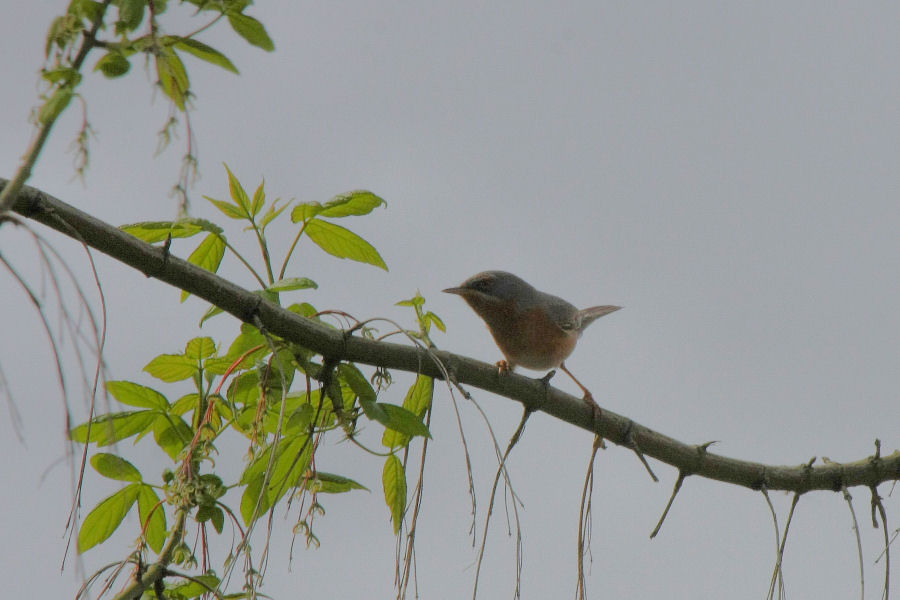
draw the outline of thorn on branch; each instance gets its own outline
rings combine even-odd
[[[679,474],[668,502],[656,526],[650,535],[651,540],[658,534],[665,519],[672,505],[677,494],[680,490],[685,478],[690,474],[679,469]]]
[[[629,419],[624,436],[623,435],[625,445],[633,451],[643,465],[653,481],[656,482],[660,481],[653,471],[640,448],[633,434],[634,424],[633,420]]]

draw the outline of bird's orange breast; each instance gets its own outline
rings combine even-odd
[[[525,311],[517,310],[513,307],[505,307],[500,310],[483,312],[479,311],[485,319],[496,342],[510,366],[521,366],[529,369],[540,370],[556,368],[571,354],[575,347],[578,337],[577,332],[564,330],[558,325],[541,309],[533,309]]]

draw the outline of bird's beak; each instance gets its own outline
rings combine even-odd
[[[455,294],[459,295],[463,295],[470,290],[464,287],[452,287],[442,290],[445,293]]]

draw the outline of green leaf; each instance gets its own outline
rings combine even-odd
[[[191,378],[197,371],[197,366],[195,361],[181,354],[163,354],[154,358],[145,366],[143,370],[156,378],[169,383],[180,381]]]
[[[446,332],[446,327],[442,320],[433,312],[430,311],[425,314],[426,325],[431,324],[435,325],[441,332]]]
[[[154,422],[153,427],[154,438],[157,444],[168,456],[174,460],[178,457],[181,452],[190,442],[193,436],[193,431],[180,417],[175,414],[169,415],[159,415]]]
[[[198,246],[187,259],[188,262],[209,271],[215,273],[220,265],[226,249],[225,240],[219,235],[211,232]],[[182,291],[181,298],[182,303],[190,296],[190,292]]]
[[[119,18],[116,24],[116,34],[122,34],[128,31],[132,31],[138,28],[143,20],[144,10],[147,4],[147,0],[119,0],[118,5],[118,12]]]
[[[228,12],[228,18],[233,30],[251,44],[267,51],[274,51],[274,44],[261,23],[253,17],[239,13]]]
[[[133,464],[126,460],[116,455],[107,453],[98,453],[91,457],[90,462],[97,472],[108,478],[120,481],[141,482],[142,478],[141,474]]]
[[[59,67],[54,69],[46,69],[41,71],[41,77],[51,83],[67,84],[72,87],[76,86],[82,81],[82,74],[70,67]]]
[[[246,524],[250,524],[257,501],[262,493],[263,498],[257,518],[263,514],[286,493],[300,483],[300,477],[308,470],[311,454],[311,446],[305,433],[292,438],[284,438],[277,446],[272,473],[267,489],[263,490],[262,485],[271,455],[271,445],[248,466],[241,478],[241,483],[248,483],[241,501],[241,512]]]
[[[376,393],[368,380],[356,366],[351,363],[340,363],[337,368],[338,374],[341,380],[348,386],[362,399],[374,402],[376,398]]]
[[[265,228],[269,223],[280,215],[290,204],[286,204],[279,208],[276,207],[278,200],[277,198],[266,212],[260,222],[260,227]]]
[[[404,468],[400,460],[393,454],[387,458],[384,466],[382,479],[385,499],[386,503],[390,510],[395,535],[399,534],[405,509],[407,492],[407,485]]]
[[[110,381],[105,385],[110,394],[123,404],[141,408],[148,408],[166,410],[169,406],[168,400],[160,392],[133,382],[127,381]]]
[[[45,101],[38,111],[37,119],[40,124],[45,125],[55,120],[68,105],[74,95],[73,89],[66,84],[65,86],[57,88],[51,97]]]
[[[233,219],[247,219],[247,214],[241,208],[231,203],[224,201],[215,199],[204,195],[203,197],[215,206],[226,216]]]
[[[318,216],[336,218],[348,216],[358,216],[368,214],[376,207],[387,204],[384,200],[373,193],[365,190],[358,190],[349,192],[335,197],[323,205],[321,210]]]
[[[256,216],[265,204],[264,179],[259,185],[254,194],[250,209],[252,215]]]
[[[431,405],[433,397],[434,379],[431,377],[419,374],[414,384],[410,388],[402,406],[419,417],[423,417]]]
[[[138,498],[138,506],[140,519],[147,543],[154,552],[160,553],[166,540],[166,526],[165,505],[159,505],[159,498],[151,486],[145,484],[140,487]]]
[[[144,222],[120,226],[121,230],[142,240],[149,243],[154,243],[166,240],[168,237],[177,238],[184,238],[193,236],[206,230],[197,222],[185,220],[174,222],[170,221],[148,222]]]
[[[349,478],[335,474],[317,471],[315,477],[307,481],[306,485],[307,489],[314,490],[320,493],[344,493],[356,489],[360,489],[370,491],[365,486]]]
[[[229,180],[229,186],[230,194],[236,205],[242,209],[245,215],[249,216],[250,212],[250,200],[246,192],[243,188],[237,177],[231,172],[227,164],[225,165]]]
[[[101,19],[105,8],[103,4],[96,0],[73,0],[69,5],[68,10],[69,14],[89,22],[97,21]]]
[[[199,507],[195,518],[197,522],[202,523],[206,521],[211,520],[216,531],[221,534],[224,526],[224,513],[220,507],[213,505],[203,505]]]
[[[196,337],[187,342],[185,350],[185,357],[198,361],[214,355],[216,351],[216,345],[212,338],[208,337]]]
[[[220,581],[215,575],[207,574],[201,575],[194,575],[191,581],[183,581],[166,586],[165,597],[174,600],[189,600],[211,592],[209,590],[215,590],[218,586]],[[239,594],[237,598],[250,597],[244,594]]]
[[[160,48],[155,56],[158,82],[163,91],[175,104],[183,112],[186,108],[186,101],[189,90],[189,79],[183,63],[176,53],[169,48]]]
[[[262,486],[264,478],[261,474],[248,483],[241,498],[240,511],[245,524],[249,526],[255,519],[264,514],[269,508],[268,499],[267,495],[263,493]]]
[[[414,297],[407,300],[403,300],[396,303],[395,306],[414,307],[419,307],[424,305],[425,301],[424,297],[418,292]]]
[[[199,394],[195,392],[184,395],[170,406],[168,414],[180,416],[186,413],[186,412],[197,408],[199,400]]]
[[[235,360],[246,352],[251,349],[256,349],[256,351],[268,353],[269,351],[266,338],[257,328],[249,324],[245,323],[241,325],[241,334],[235,338],[228,350],[227,356],[233,360]]]
[[[376,419],[388,428],[411,437],[417,436],[430,437],[430,433],[427,427],[419,416],[412,412],[402,407],[393,404],[385,403],[378,403],[378,405],[386,415],[386,419]]]
[[[266,290],[272,292],[280,292],[291,291],[301,289],[317,289],[318,285],[310,279],[304,277],[302,278],[293,277],[283,279],[267,287]]]
[[[204,314],[201,319],[198,325],[200,328],[209,319],[215,316],[224,312],[222,309],[215,305],[211,305]]]
[[[158,415],[157,411],[143,410],[118,413],[112,413],[95,417],[90,424],[90,439],[88,439],[88,423],[81,424],[70,431],[70,436],[73,441],[84,443],[95,443],[99,446],[105,446],[122,440],[147,430],[155,420]]]
[[[233,63],[223,54],[219,51],[207,45],[192,38],[181,38],[181,40],[175,44],[175,47],[209,63],[219,66],[236,74],[240,73]]]
[[[409,390],[404,401],[403,406],[409,413],[417,417],[418,421],[425,429],[426,434],[418,433],[422,435],[428,435],[427,428],[421,420],[427,410],[431,405],[433,394],[433,378],[419,374],[416,380]],[[382,444],[389,448],[403,447],[407,445],[412,436],[393,428],[387,428],[383,435]],[[413,425],[414,430],[418,425]]]
[[[291,218],[292,222],[296,223],[310,219],[318,215],[324,208],[322,204],[318,202],[307,202],[296,205],[291,212]]]
[[[351,231],[338,225],[318,219],[313,219],[307,223],[305,230],[310,239],[326,252],[340,258],[345,258],[373,265],[388,270],[386,265],[378,252],[370,243]]]
[[[99,70],[108,78],[116,78],[125,75],[129,70],[131,65],[129,60],[119,52],[114,51],[110,51],[98,60],[94,68],[95,71]]]
[[[78,551],[82,553],[109,538],[118,527],[136,500],[142,485],[138,483],[132,483],[99,503],[87,516],[82,524],[78,537]]]

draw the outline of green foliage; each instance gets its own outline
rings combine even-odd
[[[369,488],[345,475],[317,469],[328,462],[319,452],[321,436],[331,434],[356,439],[362,419],[377,427],[383,445],[389,449],[382,472],[382,487],[395,533],[401,531],[408,496],[405,461],[411,443],[421,437],[424,443],[432,437],[426,424],[435,384],[431,377],[418,376],[401,405],[379,400],[392,378],[381,369],[371,379],[354,363],[331,364],[310,350],[269,335],[244,322],[232,342],[217,344],[210,336],[188,339],[182,351],[159,354],[148,362],[143,371],[172,389],[174,401],[163,391],[132,381],[109,381],[105,388],[124,407],[95,417],[69,431],[73,440],[100,448],[127,440],[155,445],[169,464],[158,481],[145,477],[134,463],[115,454],[94,451],[89,462],[101,476],[126,484],[87,513],[78,536],[78,550],[84,552],[110,538],[136,504],[139,518],[140,553],[160,553],[169,541],[167,526],[178,513],[186,513],[208,535],[233,535],[236,529],[248,537],[255,523],[290,499],[297,499],[302,511],[294,528],[311,545],[319,544],[313,528],[315,518],[324,514],[321,497]],[[386,268],[383,259],[367,241],[328,220],[368,214],[386,203],[372,192],[354,191],[326,202],[295,205],[289,214],[298,231],[277,270],[265,230],[291,205],[267,200],[263,182],[250,195],[227,165],[229,199],[206,198],[227,219],[241,221],[258,244],[261,263],[255,266],[233,248],[222,227],[199,218],[124,225],[123,230],[150,243],[203,235],[201,240],[186,260],[215,273],[227,255],[234,255],[260,285],[257,294],[280,305],[285,294],[308,293],[318,287],[312,279],[287,273],[291,255],[304,235],[330,254]],[[246,463],[241,473],[227,484],[216,471],[219,441],[226,438],[247,442]],[[167,579],[165,597],[189,598],[201,595],[219,584],[219,578],[206,572],[187,582]],[[424,300],[420,295],[399,304],[414,307],[419,339],[426,339],[432,324],[444,329],[439,317],[424,309]],[[325,324],[313,304],[302,302],[287,306],[295,314]],[[174,550],[175,563],[195,566],[193,551],[182,542]],[[133,10],[120,3],[120,15]],[[213,307],[203,319],[219,311]],[[230,456],[227,464],[240,464]]]
[[[405,511],[407,495],[407,486],[405,468],[396,455],[390,454],[386,460],[383,469],[382,480],[386,504],[389,507],[395,535],[399,534]]]
[[[107,6],[94,0],[72,0],[66,13],[53,21],[47,35],[45,49],[47,57],[55,56],[51,70],[69,66],[71,51],[84,31],[90,30],[95,23],[104,25],[111,20],[114,40],[103,40],[102,46],[108,51],[97,61],[94,68],[110,78],[121,77],[129,72],[132,59],[138,55],[146,55],[154,62],[159,86],[180,111],[184,111],[191,93],[189,75],[179,53],[184,53],[237,74],[237,69],[230,59],[218,50],[195,38],[195,32],[186,36],[170,35],[158,36],[159,20],[168,11],[168,2],[154,0],[153,11],[148,10],[150,0],[115,0],[116,17],[106,14]],[[209,13],[214,13],[213,21],[194,30],[202,31],[219,18],[225,16],[234,31],[252,45],[271,51],[275,46],[261,22],[243,12],[250,3],[243,0],[227,0],[211,2],[191,2],[199,9],[194,16],[202,19]],[[55,93],[67,86],[60,85],[48,98],[41,110],[40,123],[49,122],[44,118],[60,114],[63,97]],[[143,34],[137,32],[144,24],[148,28]],[[68,90],[70,94],[75,90],[73,85]]]

